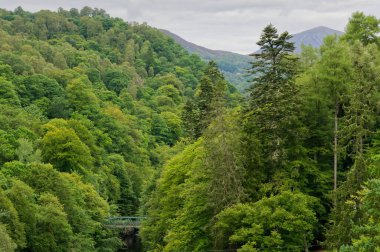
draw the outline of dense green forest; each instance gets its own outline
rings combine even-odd
[[[118,18],[111,18],[102,10],[85,7],[79,11],[75,9],[68,11],[61,9],[57,12],[45,11],[30,13],[18,8],[14,11],[0,10],[0,109],[1,113],[0,126],[0,251],[73,251],[114,251],[121,245],[117,232],[104,228],[102,224],[111,216],[126,216],[137,215],[144,197],[148,197],[155,179],[160,173],[162,164],[173,154],[181,151],[188,142],[182,118],[184,103],[198,97],[198,83],[209,81],[208,73],[217,70],[215,65],[206,66],[197,56],[189,55],[171,39],[145,24],[129,24]],[[236,104],[240,96],[230,85],[225,97],[230,105]]]
[[[343,251],[377,251],[380,247],[380,43],[378,36],[380,20],[356,11],[349,20],[344,35],[327,37],[322,48],[304,47],[300,55],[293,54],[294,47],[287,32],[279,33],[272,24],[265,27],[257,44],[261,47],[260,53],[253,55],[250,73],[252,85],[249,96],[243,95],[227,82],[214,62],[203,63],[197,55],[190,55],[172,39],[146,24],[128,23],[119,18],[110,17],[103,9],[88,8],[29,13],[20,7],[13,11],[0,10],[0,251],[116,251],[124,246],[119,233],[103,224],[112,216],[146,216],[139,231],[144,251],[307,251],[316,246]]]

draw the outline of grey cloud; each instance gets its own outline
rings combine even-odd
[[[80,8],[86,5],[104,9],[113,16],[117,16],[129,21],[147,22],[151,26],[167,29],[190,41],[212,49],[219,49],[245,53],[249,53],[257,49],[255,44],[263,27],[271,21],[280,31],[287,30],[292,33],[298,32],[321,25],[335,29],[343,30],[346,23],[352,12],[359,10],[369,14],[380,16],[380,5],[377,0],[245,0],[112,0],[104,1],[96,0],[92,1],[86,0],[67,0],[63,1],[57,0],[42,1],[34,0],[15,0],[13,1],[0,1],[2,8],[13,9],[20,5],[27,10],[35,11],[41,9],[50,9],[55,10],[60,6],[64,8]]]

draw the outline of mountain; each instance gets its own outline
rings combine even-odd
[[[208,61],[213,60],[216,62],[228,81],[230,81],[240,92],[244,91],[249,84],[247,80],[249,78],[245,74],[250,65],[249,62],[253,59],[250,56],[226,51],[216,50],[209,49],[195,44],[185,40],[177,35],[167,30],[160,30],[164,33],[172,38],[189,52],[199,55],[203,60]]]
[[[302,44],[306,45],[310,45],[315,48],[319,48],[323,43],[323,40],[326,36],[335,34],[339,36],[343,34],[343,32],[326,27],[322,26],[320,26],[298,33],[294,34],[292,38],[291,37],[291,41],[295,43],[295,48],[296,46],[295,52],[300,54],[301,50],[301,46]]]
[[[160,30],[164,33],[172,38],[186,49],[190,53],[198,54],[203,60],[208,61],[213,60],[218,64],[220,69],[223,73],[228,81],[230,81],[239,91],[244,92],[249,86],[248,79],[250,78],[246,76],[246,69],[250,67],[249,63],[253,59],[249,56],[226,51],[208,49],[185,40],[179,36],[167,30]],[[291,41],[295,43],[295,53],[301,53],[301,44],[310,45],[316,48],[320,47],[323,43],[323,40],[326,36],[336,34],[339,36],[344,33],[324,26],[319,26],[293,35]]]

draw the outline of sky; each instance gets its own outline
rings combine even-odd
[[[362,11],[367,15],[374,15],[380,18],[380,0],[91,0],[48,0],[44,1],[38,0],[0,0],[0,8],[12,10],[19,6],[28,11],[37,11],[41,9],[57,10],[59,6],[65,9],[76,8],[80,9],[84,6],[88,6],[105,9],[111,16],[122,18],[127,21],[147,22],[151,26],[168,30],[193,43],[212,49],[230,51],[245,54],[251,53],[257,49],[256,42],[260,36],[262,30],[267,24],[271,23],[281,32],[286,30],[293,34],[319,26],[324,26],[338,30],[343,31],[351,14],[355,11]]]

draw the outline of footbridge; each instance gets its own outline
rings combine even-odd
[[[147,217],[139,216],[115,216],[108,218],[108,220],[103,225],[109,228],[119,229],[134,228],[140,228],[141,226],[141,222]]]

